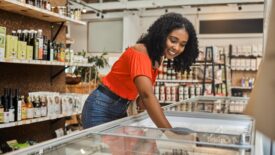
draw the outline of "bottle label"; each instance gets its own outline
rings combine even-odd
[[[2,107],[0,110],[0,123],[4,123],[4,109]]]
[[[4,112],[4,123],[9,123],[9,112]]]
[[[41,117],[41,108],[40,107],[36,107],[35,109],[34,107],[34,117]]]
[[[23,120],[27,119],[27,108],[26,107],[22,107],[21,117],[22,115],[21,119],[22,117],[22,121]]]
[[[9,122],[14,122],[15,120],[15,109],[9,109]]]
[[[29,119],[34,117],[34,109],[32,108],[28,108],[27,111],[27,118]]]
[[[41,60],[43,59],[43,52],[44,54],[43,49],[43,39],[39,38],[38,41],[38,59]]]
[[[19,100],[17,106],[17,121],[20,121],[22,117],[22,102],[23,101]]]
[[[47,108],[45,107],[41,107],[41,116],[43,117],[47,116]]]

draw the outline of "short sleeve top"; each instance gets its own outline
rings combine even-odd
[[[135,85],[134,80],[137,76],[145,76],[149,78],[152,82],[152,86],[154,84],[158,73],[158,70],[153,68],[151,60],[147,54],[139,51],[133,48],[127,48],[126,50],[117,61],[113,65],[111,70],[102,80],[103,84],[116,94],[124,99],[133,100],[137,97],[138,93],[137,89]]]

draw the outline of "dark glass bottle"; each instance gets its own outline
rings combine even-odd
[[[14,97],[13,98],[13,102],[15,106],[15,121],[20,121],[21,119],[21,114],[22,104],[19,94],[19,89],[15,89]]]
[[[8,89],[6,88],[4,88],[4,95],[2,97],[2,103],[4,107],[4,123],[8,123],[9,121],[9,111],[8,96]]]
[[[30,30],[33,32],[31,42],[32,47],[33,45],[33,60],[38,60],[38,54],[39,44],[38,46],[39,43],[37,37],[37,31]]]
[[[47,60],[52,61],[54,60],[54,51],[53,44],[51,40],[48,40],[48,44],[47,47],[48,45],[47,49],[48,51],[47,56]]]
[[[4,106],[2,104],[2,100],[0,100],[0,124],[3,123],[4,123]]]
[[[46,36],[43,36],[43,60],[47,60],[48,56],[47,57],[48,53],[48,41]]]
[[[15,109],[13,101],[12,91],[10,88],[8,92],[8,100],[9,114],[9,122],[14,122],[15,120]]]

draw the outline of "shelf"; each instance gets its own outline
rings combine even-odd
[[[202,83],[202,80],[165,80],[157,79],[156,82],[160,82],[175,83]]]
[[[244,87],[238,86],[235,86],[231,87],[231,89],[235,89],[246,90],[252,90],[254,88],[252,87]]]
[[[196,60],[194,64],[195,65],[204,65],[205,61],[203,60]],[[216,61],[218,62],[214,62],[214,65],[224,65],[224,62]],[[212,65],[212,62],[210,61],[206,61],[206,65]]]
[[[160,101],[158,102],[162,105],[167,105],[171,104],[182,103],[184,101],[179,102],[181,101]]]
[[[156,82],[160,82],[171,83],[203,83],[203,80],[165,80],[157,79]],[[212,80],[206,80],[205,83],[212,83]],[[223,82],[222,81],[218,81],[218,82],[215,83],[217,84],[222,84]]]
[[[22,64],[38,65],[55,66],[75,66],[90,67],[94,65],[92,64],[79,63],[63,62],[54,61],[38,60],[26,60],[10,59],[11,60],[5,59],[7,60],[0,60],[0,63],[5,63]]]
[[[243,70],[231,69],[231,71],[235,71],[244,72],[242,71],[251,72],[257,72],[257,70]]]
[[[11,127],[23,125],[35,123],[44,121],[57,119],[59,118],[66,117],[79,114],[81,113],[74,113],[70,115],[63,115],[61,114],[55,117],[43,117],[31,119],[23,120],[15,122],[6,123],[2,124],[0,124],[0,129],[2,128],[6,128]]]
[[[0,3],[0,8],[7,11],[17,13],[26,16],[42,20],[50,22],[61,22],[70,21],[70,22],[82,25],[86,25],[86,22],[81,21],[70,18],[63,15],[58,14],[47,10],[32,6],[32,5],[27,4],[23,3],[13,0],[1,0]]]
[[[229,57],[234,58],[262,58],[262,56],[256,55],[258,56],[252,55],[232,55]]]

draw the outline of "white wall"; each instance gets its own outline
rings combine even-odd
[[[76,52],[84,50],[87,51],[87,34],[88,32],[87,25],[82,25],[70,23],[69,27],[71,28],[69,28],[70,34],[70,38],[74,40],[74,44],[71,45],[71,48]]]
[[[141,34],[141,26],[140,19],[137,13],[129,13],[123,17],[123,49],[124,49],[136,43],[136,42],[139,38]]]
[[[93,53],[96,52],[100,52],[98,53],[105,52],[114,52],[112,53],[119,52],[119,54],[122,50],[123,38],[123,23],[122,19],[117,19],[115,20],[108,20],[92,22],[89,22],[88,26],[89,30],[88,37],[88,51]]]

